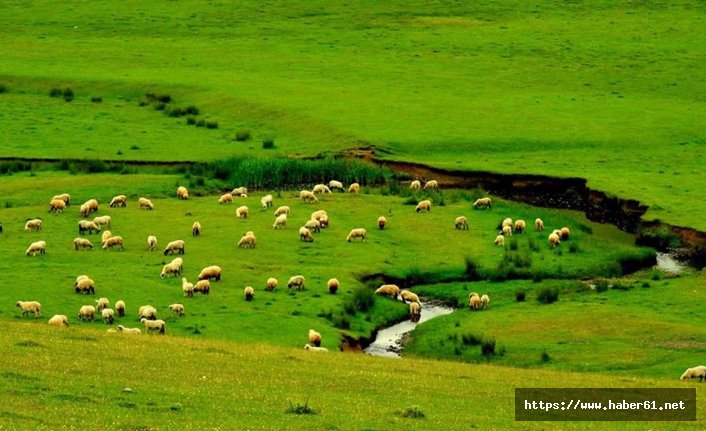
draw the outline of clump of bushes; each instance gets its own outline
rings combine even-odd
[[[274,139],[272,138],[267,138],[262,141],[262,148],[265,149],[273,149],[275,146]]]
[[[559,297],[559,292],[558,288],[554,287],[548,287],[544,286],[546,287],[539,288],[537,292],[537,299],[540,303],[549,304],[553,303],[557,301]]]
[[[94,96],[91,97],[91,102],[94,103],[102,103],[103,101],[102,97]]]
[[[236,132],[236,135],[235,140],[241,142],[247,141],[251,139],[251,133],[249,129],[241,129]]]
[[[526,298],[526,294],[525,290],[521,289],[520,289],[515,292],[516,301],[519,302],[524,302]]]

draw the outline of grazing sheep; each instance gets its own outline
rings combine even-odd
[[[525,229],[526,229],[526,225],[525,221],[520,219],[521,220],[516,220],[514,225],[514,229],[516,233],[524,233]]]
[[[421,313],[421,307],[419,303],[417,302],[410,302],[409,304],[409,308],[410,320],[414,321],[418,321]]]
[[[308,338],[309,342],[310,343],[317,347],[320,347],[322,339],[321,334],[318,332],[312,329],[310,329],[308,334]]]
[[[512,227],[513,223],[513,222],[512,218],[508,218],[510,217],[504,219],[501,225],[501,228],[505,228],[503,227],[508,226]]]
[[[104,309],[109,308],[110,304],[108,299],[104,297],[95,300],[96,304],[96,311],[100,312]]]
[[[52,199],[53,200],[61,200],[65,202],[66,206],[69,206],[70,204],[70,195],[66,193],[62,193],[64,194],[55,195]]]
[[[49,212],[63,212],[66,208],[66,203],[62,200],[58,199],[54,199],[50,201],[50,208]]]
[[[483,198],[480,198],[475,201],[473,205],[474,209],[478,209],[483,208],[491,209],[491,198],[487,197]]]
[[[324,210],[319,210],[312,212],[311,217],[312,221],[313,220],[321,221],[322,218],[328,216],[327,212]]]
[[[171,304],[168,306],[172,313],[178,315],[176,316],[183,317],[185,314],[185,310],[183,305],[178,303],[174,303],[176,304]]]
[[[83,238],[75,238],[73,241],[74,247],[76,251],[80,248],[86,249],[85,248],[91,249],[93,248],[93,244],[87,239]]]
[[[115,309],[118,314],[119,317],[124,317],[125,315],[125,302],[122,300],[118,300],[115,304]]]
[[[502,228],[501,234],[505,236],[512,236],[512,227],[508,225],[504,226]]]
[[[317,352],[326,352],[330,351],[326,348],[324,347],[311,346],[310,344],[305,344],[304,349],[307,350]]]
[[[219,204],[223,204],[232,203],[233,201],[233,195],[230,193],[226,193],[222,195],[221,195],[218,202]]]
[[[400,296],[403,302],[407,303],[408,302],[413,302],[420,303],[420,301],[419,296],[414,293],[408,290],[403,290],[400,292]]]
[[[30,313],[33,313],[35,317],[41,317],[41,304],[36,301],[16,301],[16,307],[21,308],[22,312],[21,316],[26,316]]]
[[[86,232],[90,234],[96,233],[100,231],[102,229],[98,225],[91,221],[85,220],[80,220],[78,223],[78,231],[80,236]]]
[[[359,193],[360,189],[360,185],[357,183],[353,183],[349,186],[348,191],[350,193]]]
[[[473,292],[469,294],[469,306],[470,306],[472,310],[477,311],[481,305],[481,301],[480,297],[477,293]]]
[[[560,236],[562,240],[568,240],[570,235],[570,231],[568,227],[562,227],[560,230]]]
[[[354,239],[359,237],[363,241],[365,241],[367,232],[364,228],[353,228],[347,237],[347,241],[350,242]]]
[[[375,292],[375,294],[386,296],[390,296],[395,299],[397,299],[397,298],[400,293],[400,289],[397,285],[391,284],[387,284],[380,286]]]
[[[483,294],[480,299],[483,310],[487,310],[489,302],[489,297],[487,294]]]
[[[95,282],[91,279],[86,276],[79,276],[83,278],[78,278],[74,286],[76,294],[77,293],[95,294]]]
[[[242,218],[247,219],[249,214],[249,210],[247,206],[241,206],[236,209],[236,217],[238,218]]]
[[[419,180],[415,180],[410,183],[410,189],[413,190],[417,191],[421,189],[421,183]]]
[[[189,198],[188,191],[185,187],[181,186],[179,186],[176,192],[178,198],[183,200],[187,200]]]
[[[114,197],[113,197],[109,205],[111,208],[116,207],[126,207],[127,198],[126,195],[118,195]]]
[[[256,238],[254,235],[250,235],[246,234],[239,240],[238,245],[239,248],[255,248],[256,246]]]
[[[420,202],[416,206],[415,210],[417,213],[424,212],[430,212],[431,210],[431,201],[429,200],[424,200]]]
[[[456,229],[461,230],[468,230],[469,228],[468,221],[466,217],[464,216],[460,216],[455,219],[455,220],[454,224]]]
[[[380,230],[384,230],[387,224],[387,220],[384,216],[380,216],[377,220],[378,227]]]
[[[153,210],[154,206],[150,199],[145,198],[141,196],[138,200],[140,210],[141,209]]]
[[[266,282],[266,290],[271,292],[275,290],[277,286],[278,282],[276,278],[270,277]]]
[[[143,320],[141,319],[145,319],[156,320],[157,316],[157,309],[151,305],[144,305],[139,307],[138,312],[138,319]]]
[[[108,308],[101,310],[101,314],[103,319],[106,324],[110,324],[112,325],[114,321],[114,310],[109,308]]]
[[[193,297],[194,291],[194,286],[192,283],[188,282],[186,278],[182,276],[182,290],[183,292],[185,297]]]
[[[96,199],[90,199],[80,206],[80,215],[83,217],[87,217],[93,212],[97,212],[98,210],[98,203]]]
[[[277,217],[283,214],[289,215],[290,213],[290,207],[288,206],[282,206],[278,207],[274,214],[275,217]]]
[[[94,321],[96,311],[94,306],[90,305],[83,305],[82,307],[81,305],[78,315],[78,317],[81,321],[86,320]]]
[[[319,233],[321,229],[321,225],[319,221],[317,220],[311,219],[306,222],[304,226],[305,227],[313,233]]]
[[[166,324],[163,320],[149,320],[145,318],[141,318],[141,322],[145,327],[148,334],[153,331],[157,331],[160,334],[165,334]]]
[[[254,289],[250,286],[246,286],[244,289],[245,300],[247,301],[251,301],[254,297]]]
[[[311,232],[307,227],[303,226],[299,228],[299,232],[300,240],[306,242],[313,242],[314,240],[313,236]]]
[[[558,234],[554,233],[551,233],[548,238],[548,242],[551,247],[555,247],[560,244],[560,238]]]
[[[211,279],[215,279],[215,281],[220,281],[221,277],[222,271],[220,267],[215,265],[211,265],[202,269],[198,277],[198,280]]]
[[[45,241],[38,241],[30,244],[28,248],[25,253],[28,257],[31,253],[33,257],[34,255],[35,257],[38,252],[41,256],[42,255],[46,253],[46,245],[47,245]]]
[[[435,180],[431,180],[427,182],[426,182],[423,188],[426,189],[431,189],[438,190],[438,182]]]
[[[181,264],[177,262],[172,261],[172,262],[165,264],[160,274],[160,278],[167,278],[170,274],[176,277],[177,276],[181,275]]]
[[[193,287],[193,292],[196,293],[196,292],[201,293],[205,295],[209,295],[210,291],[210,281],[208,280],[199,280]]]
[[[281,215],[277,216],[275,221],[273,224],[273,229],[285,229],[287,225],[287,214],[279,214]]]
[[[198,236],[200,235],[202,230],[201,228],[201,224],[197,221],[195,221],[192,225],[192,235],[194,236]]]
[[[53,317],[48,320],[48,324],[52,326],[61,327],[69,326],[68,321],[68,319],[66,315],[54,315]]]
[[[700,382],[706,380],[706,366],[700,365],[702,366],[697,366],[692,368],[688,368],[682,375],[679,379],[683,381],[689,379],[693,379],[698,378]]]
[[[328,185],[329,188],[332,189],[336,189],[342,192],[345,190],[343,185],[340,181],[332,180],[331,180]]]
[[[331,190],[326,185],[322,184],[318,184],[316,185],[315,185],[312,191],[315,194],[320,194],[331,193]]]
[[[140,335],[142,331],[138,328],[129,328],[125,327],[122,325],[118,325],[117,327],[117,331],[122,334],[135,335]]]
[[[327,287],[329,291],[330,294],[336,294],[336,293],[340,286],[338,279],[334,278],[330,278],[327,283]]]
[[[156,236],[152,235],[149,235],[147,239],[148,250],[151,251],[155,251],[156,249],[157,244],[157,240]]]
[[[41,231],[42,227],[42,220],[38,218],[37,219],[33,219],[27,220],[24,229],[26,231],[34,231],[38,232]]]
[[[104,230],[101,236],[101,243],[104,244],[107,239],[111,237],[112,237],[112,232],[108,230],[105,231]]]
[[[266,209],[272,206],[273,204],[273,197],[271,194],[267,194],[269,195],[266,195],[261,198],[261,203],[262,207]]]
[[[165,256],[170,253],[174,255],[175,251],[179,253],[180,254],[184,254],[185,252],[185,242],[182,240],[176,240],[168,243],[163,252]]]
[[[248,191],[247,187],[236,187],[238,188],[234,188],[231,193],[233,196],[242,197],[247,195]]]
[[[112,220],[110,216],[106,215],[102,216],[98,216],[93,219],[93,223],[102,228],[102,226],[106,226],[107,228],[111,228]]]
[[[318,198],[316,197],[314,193],[311,192],[306,190],[302,190],[301,192],[300,190],[300,196],[301,200],[305,203],[312,203],[310,202],[316,203],[318,202]]]
[[[101,247],[105,250],[112,249],[112,247],[119,246],[121,251],[125,250],[124,249],[124,245],[123,238],[120,236],[112,236],[105,241]]]
[[[320,217],[319,221],[321,228],[325,228],[329,226],[329,220],[328,215],[324,215]]]
[[[305,288],[305,280],[304,276],[300,275],[296,275],[291,277],[288,282],[288,289],[290,289],[295,286],[296,286],[298,290],[304,290]]]
[[[497,235],[494,244],[500,246],[504,246],[505,244],[505,237],[502,235]]]
[[[536,218],[535,223],[535,230],[538,231],[542,231],[544,228],[544,223],[541,218]]]

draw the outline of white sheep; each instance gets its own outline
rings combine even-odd
[[[143,317],[140,322],[144,325],[147,332],[157,331],[160,334],[165,334],[166,326],[165,321],[159,319],[155,320],[149,320]]]
[[[118,316],[123,317],[125,316],[125,308],[126,306],[124,301],[122,300],[118,300],[115,304],[115,309],[118,314]]]
[[[142,331],[138,328],[129,328],[125,327],[122,325],[118,325],[117,327],[117,331],[122,334],[135,335],[140,335]]]
[[[291,277],[288,282],[288,289],[292,289],[291,288],[296,286],[298,290],[304,290],[305,288],[305,277],[301,275],[297,275]]]
[[[55,195],[52,199],[53,200],[61,200],[65,202],[66,206],[69,206],[70,204],[70,195],[66,193],[62,193],[64,194]]]
[[[230,193],[226,193],[222,195],[221,195],[218,202],[220,204],[225,204],[232,203],[233,201],[233,195]]]
[[[186,278],[182,276],[182,290],[185,297],[193,297],[194,291],[194,286],[192,283],[188,282]]]
[[[198,221],[195,221],[192,225],[192,235],[194,236],[198,236],[200,235],[202,230],[201,225]]]
[[[308,338],[309,342],[310,343],[317,347],[320,347],[322,339],[321,334],[318,332],[312,329],[310,329],[308,334]]]
[[[311,217],[312,221],[313,220],[321,221],[321,219],[328,216],[327,212],[324,210],[319,210],[312,212]]]
[[[415,180],[410,183],[410,189],[416,191],[421,189],[421,183],[419,180]]]
[[[468,230],[469,228],[467,217],[463,216],[459,216],[455,218],[454,224],[456,229],[461,230]]]
[[[535,230],[538,231],[542,231],[544,228],[544,223],[542,219],[538,218],[536,218],[535,223]]]
[[[300,199],[305,203],[314,203],[318,202],[318,199],[315,194],[311,192],[306,190],[302,190],[301,192],[300,190]]]
[[[249,210],[247,206],[241,206],[236,209],[236,217],[238,218],[242,218],[247,219],[249,214]]]
[[[254,235],[248,235],[246,234],[239,240],[238,245],[239,248],[255,248],[256,246],[256,239]]]
[[[187,200],[189,197],[188,190],[183,186],[179,186],[177,189],[176,193],[178,198],[183,200]]]
[[[380,216],[377,220],[378,228],[381,230],[385,229],[385,228],[387,225],[387,220],[384,216]]]
[[[409,302],[409,313],[412,320],[418,320],[419,317],[421,312],[421,306],[419,302]]]
[[[172,313],[178,315],[176,316],[183,317],[185,314],[185,310],[183,304],[175,303],[176,304],[171,304],[168,306]]]
[[[396,300],[400,293],[400,288],[396,285],[392,284],[385,284],[376,289],[375,294],[386,296],[390,296]]]
[[[102,226],[106,226],[107,228],[111,228],[112,223],[112,219],[109,215],[106,215],[102,216],[98,216],[93,219],[93,223],[102,228]]]
[[[303,226],[299,228],[299,232],[300,240],[306,242],[313,242],[314,240],[313,236],[311,232],[307,227]]]
[[[22,312],[21,316],[26,316],[30,313],[33,313],[35,317],[41,317],[41,304],[36,301],[16,301],[16,307],[21,308]]]
[[[198,280],[211,279],[215,279],[215,281],[220,281],[221,277],[222,271],[220,267],[215,265],[211,265],[202,269],[198,277]]]
[[[487,197],[483,197],[485,198],[480,198],[475,201],[473,205],[474,209],[484,208],[491,209],[491,198]]]
[[[66,315],[54,315],[53,317],[48,320],[48,324],[52,326],[61,327],[69,326],[68,319]]]
[[[152,235],[149,235],[147,239],[148,250],[151,251],[155,251],[156,249],[157,244],[157,240],[156,236]]]
[[[173,254],[177,251],[180,255],[185,253],[185,242],[182,240],[176,240],[168,243],[163,252],[165,256],[170,253]]]
[[[364,228],[355,228],[350,231],[350,232],[347,237],[347,241],[350,242],[354,239],[357,238],[361,238],[362,241],[365,241],[367,232]]]
[[[80,206],[80,215],[83,217],[87,217],[93,212],[97,212],[98,210],[98,203],[96,199],[90,199]]]
[[[481,299],[480,297],[477,293],[473,292],[469,294],[469,306],[470,306],[472,310],[476,311],[480,308],[481,304]]]
[[[160,274],[160,278],[167,278],[169,275],[178,276],[181,274],[181,265],[172,261],[172,262],[165,264]]]
[[[287,214],[279,214],[281,215],[277,216],[275,221],[273,224],[273,229],[285,229],[287,226]]]
[[[343,185],[340,181],[334,180],[330,180],[328,186],[331,189],[336,189],[342,192],[345,190]]]
[[[524,232],[526,228],[526,224],[524,220],[519,219],[517,220],[516,220],[514,225],[514,229],[516,233],[524,233]]]
[[[194,285],[193,290],[194,293],[198,292],[207,295],[210,293],[210,281],[208,280],[200,280]]]
[[[555,233],[551,233],[548,237],[548,242],[551,247],[555,247],[560,244],[560,239],[559,235]]]
[[[145,198],[141,196],[138,200],[140,210],[141,209],[153,210],[154,206],[150,199]]]
[[[505,237],[502,235],[497,235],[494,244],[500,246],[504,246],[505,244]]]
[[[482,308],[485,310],[487,310],[489,303],[489,297],[487,294],[483,294],[480,299]]]
[[[413,302],[420,303],[420,299],[419,299],[418,295],[408,290],[402,290],[400,293],[401,300],[406,303],[409,302]]]
[[[306,222],[304,226],[305,227],[313,233],[319,233],[321,229],[321,225],[319,221],[317,220],[311,219]]]
[[[700,382],[706,380],[706,366],[700,365],[702,366],[698,366],[691,368],[689,368],[684,372],[680,378],[680,380],[693,379],[698,378]]]
[[[423,200],[418,203],[415,209],[417,213],[423,212],[427,212],[427,213],[431,211],[431,201],[429,200]]]
[[[101,237],[101,244],[103,245],[107,239],[113,236],[111,231],[110,230],[106,230],[102,232]]]
[[[508,226],[512,227],[513,223],[513,222],[512,218],[508,218],[510,217],[504,219],[501,225],[501,228]]]
[[[568,240],[570,235],[570,229],[567,227],[562,227],[560,230],[560,236],[562,240]]]
[[[138,318],[141,319],[148,319],[155,320],[157,317],[157,312],[156,308],[151,305],[144,305],[139,307],[138,312]]]
[[[254,297],[254,290],[251,286],[247,286],[244,288],[244,292],[245,300],[247,301],[251,301]]]
[[[114,321],[114,310],[109,308],[104,308],[101,312],[102,317],[105,323],[110,324],[112,325]]]
[[[353,183],[349,186],[348,191],[350,193],[359,193],[360,189],[360,187],[359,183]]]
[[[66,208],[66,204],[63,200],[57,199],[53,199],[50,203],[50,208],[49,212],[63,212]]]
[[[331,193],[331,190],[326,185],[322,184],[316,184],[312,190],[313,194],[322,194]]]
[[[87,239],[78,237],[73,240],[74,247],[76,251],[80,248],[86,249],[93,249],[93,244]]]
[[[266,290],[269,291],[273,291],[276,289],[278,282],[279,281],[275,278],[271,277],[267,279],[266,284]]]
[[[31,219],[27,220],[25,226],[24,230],[27,231],[37,231],[37,232],[41,231],[42,227],[42,220],[38,218],[36,219]]]
[[[99,232],[101,230],[100,226],[96,225],[94,222],[87,220],[80,220],[78,223],[78,231],[80,236],[86,232],[90,234]]]
[[[79,276],[74,284],[75,292],[78,293],[95,294],[95,281],[86,276]]]
[[[319,220],[318,220],[322,229],[328,227],[329,225],[329,220],[328,215],[324,215],[322,216],[321,216]]]
[[[328,280],[327,285],[328,290],[330,294],[336,294],[340,286],[339,280],[335,278],[332,278]]]
[[[431,180],[427,182],[426,182],[424,186],[424,189],[431,189],[438,190],[438,182],[435,180]]]
[[[508,225],[504,226],[502,228],[501,234],[505,236],[512,236],[512,227]]]
[[[236,187],[238,188],[234,188],[231,193],[233,196],[242,197],[245,195],[247,195],[248,191],[247,187]]]
[[[309,351],[320,352],[326,352],[330,351],[326,348],[324,347],[311,346],[310,344],[305,344],[304,349]]]
[[[108,299],[104,297],[95,300],[96,304],[96,311],[100,312],[104,309],[109,308],[110,304]]]
[[[90,305],[84,305],[79,308],[78,318],[83,321],[83,320],[87,320],[94,321],[96,311],[94,306]]]
[[[261,203],[262,207],[266,209],[272,206],[273,204],[273,197],[271,194],[267,194],[269,195],[266,195],[261,198]]]
[[[112,247],[119,246],[121,251],[125,250],[124,249],[124,242],[122,237],[120,236],[112,236],[105,241],[101,247],[105,250],[112,249]]]
[[[38,252],[41,256],[42,255],[46,253],[46,246],[47,246],[46,242],[42,240],[43,241],[39,241],[31,243],[25,253],[28,257],[30,254],[35,257]]]
[[[126,195],[118,195],[114,197],[113,197],[109,205],[111,208],[114,207],[126,207],[127,199]]]
[[[278,207],[274,214],[275,217],[277,217],[283,214],[290,215],[290,213],[291,211],[289,206],[282,206]]]

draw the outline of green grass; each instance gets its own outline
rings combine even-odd
[[[590,186],[652,205],[647,217],[706,230],[700,211],[700,188],[706,106],[698,96],[704,92],[704,80],[694,79],[691,71],[705,68],[700,49],[706,42],[700,28],[705,15],[698,2],[627,4],[603,0],[590,3],[499,1],[446,3],[404,2],[330,4],[322,2],[262,3],[142,2],[103,2],[96,6],[79,2],[12,4],[0,11],[3,67],[4,107],[0,116],[5,144],[0,155],[31,156],[137,158],[147,160],[211,160],[231,155],[272,154],[312,155],[373,144],[385,158],[418,161],[444,167],[588,177]],[[201,117],[220,124],[215,130],[194,127],[137,103],[148,92],[171,95],[178,106],[198,105]],[[49,89],[71,87],[76,95],[71,104],[48,96]],[[251,129],[252,141],[236,142],[236,132]],[[261,149],[261,140],[274,137],[277,143],[273,149]],[[126,142],[139,142],[140,151],[130,151]],[[104,98],[100,105],[89,102],[94,95]]]

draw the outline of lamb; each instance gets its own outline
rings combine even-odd
[[[330,278],[327,283],[327,287],[329,291],[330,294],[336,294],[336,293],[340,286],[338,279],[334,278]]]
[[[182,317],[185,315],[185,310],[183,304],[175,303],[176,304],[171,304],[168,306],[172,313],[176,314],[177,316]]]
[[[306,190],[302,190],[300,193],[300,197],[303,202],[306,203],[311,203],[309,202],[317,203],[318,199],[315,195],[315,194],[311,192]]]
[[[31,243],[25,253],[28,257],[31,253],[34,257],[38,252],[41,256],[42,255],[46,253],[46,242],[42,240],[43,241],[39,241]]]
[[[420,301],[419,296],[414,293],[408,290],[403,290],[400,292],[400,296],[403,302],[407,303],[408,302],[413,302],[420,303]]]
[[[315,240],[314,239],[311,232],[307,227],[303,226],[299,228],[299,232],[300,240],[306,242],[312,242]]]
[[[195,236],[199,236],[201,233],[201,224],[197,221],[195,221],[192,225],[192,235]]]
[[[207,295],[210,293],[210,281],[208,280],[199,280],[193,287],[193,291],[194,293],[198,292],[202,294]]]
[[[50,201],[50,208],[49,212],[64,212],[62,211],[66,209],[66,203],[62,200],[58,199],[54,199]]]
[[[502,228],[501,234],[505,236],[512,236],[512,227],[508,225],[504,226]]]
[[[288,206],[282,206],[278,207],[274,214],[275,217],[277,217],[283,214],[289,215],[290,213],[290,207]]]
[[[342,183],[340,181],[332,180],[331,180],[328,185],[329,188],[332,189],[336,189],[342,192],[344,191],[344,187]]]
[[[319,233],[321,229],[321,225],[319,221],[317,220],[311,219],[306,222],[304,226],[305,227],[313,233]]]
[[[98,203],[96,199],[90,199],[80,206],[80,215],[83,217],[88,217],[89,214],[93,212],[97,212],[98,210]]]
[[[96,311],[94,306],[90,305],[83,305],[82,307],[81,305],[78,315],[78,317],[81,321],[86,320],[94,321]]]
[[[107,239],[111,237],[112,237],[112,232],[108,230],[105,231],[104,230],[101,236],[101,243],[104,244]]]
[[[93,244],[87,239],[78,237],[73,240],[74,247],[76,251],[80,248],[87,249],[85,248],[91,249],[93,248]]]
[[[238,188],[234,188],[231,193],[234,196],[242,197],[247,195],[248,191],[247,187],[236,187]]]
[[[122,300],[118,300],[115,304],[115,309],[118,314],[119,317],[124,317],[125,315],[125,302]]]
[[[184,254],[185,252],[185,242],[182,240],[176,240],[168,243],[163,252],[165,256],[170,253],[174,254],[175,251],[179,253],[180,254]]]
[[[421,183],[419,180],[415,180],[410,183],[410,189],[416,191],[420,190],[421,188]]]
[[[165,334],[166,324],[163,320],[149,320],[142,317],[141,322],[145,327],[147,332],[156,331],[160,334]]]
[[[111,208],[116,207],[126,207],[127,199],[126,195],[118,195],[114,197],[113,197],[109,205]]]
[[[419,303],[417,302],[410,302],[409,305],[409,310],[410,318],[412,321],[416,321],[419,319],[421,312],[421,307]]]
[[[181,186],[179,186],[176,192],[178,198],[183,200],[187,200],[189,198],[188,191],[185,187]]]
[[[494,243],[496,245],[500,246],[504,246],[505,244],[505,237],[502,235],[498,235],[495,240]]]
[[[700,365],[702,366],[697,366],[692,368],[688,368],[679,379],[683,381],[688,379],[692,379],[699,378],[700,383],[706,379],[706,366]]]
[[[93,219],[93,223],[100,227],[105,226],[108,228],[111,228],[112,220],[110,216],[106,215],[102,216],[98,216]]]
[[[266,290],[271,292],[275,290],[277,286],[278,282],[279,281],[275,278],[271,277],[266,281]]]
[[[365,241],[366,237],[366,230],[363,228],[353,228],[347,237],[347,241],[350,242],[354,239],[360,237],[362,241]]]
[[[140,210],[141,209],[153,210],[154,206],[150,199],[145,198],[141,196],[138,200]]]
[[[397,285],[391,284],[385,284],[376,289],[375,294],[386,296],[390,296],[395,299],[397,299],[397,298],[400,293],[400,289]]]
[[[360,185],[357,183],[352,183],[349,187],[348,192],[351,193],[359,193],[360,189]]]
[[[438,182],[435,180],[431,180],[427,182],[426,182],[424,186],[424,189],[431,189],[438,190]]]
[[[85,220],[80,220],[78,223],[78,231],[80,236],[86,232],[90,234],[99,232],[102,229],[97,224],[91,221]]]
[[[95,299],[96,305],[96,311],[100,312],[104,309],[109,308],[109,300],[103,297],[96,300]]]
[[[103,244],[102,248],[105,250],[112,249],[112,247],[119,246],[121,251],[125,250],[124,249],[124,245],[123,238],[120,236],[115,236],[108,238]]]
[[[384,216],[380,216],[377,220],[378,228],[381,230],[385,229],[385,228],[387,224],[387,220]]]
[[[305,280],[304,276],[300,275],[296,275],[291,277],[288,282],[288,289],[290,289],[295,286],[296,286],[298,290],[304,290],[305,288]]]
[[[41,317],[41,304],[36,301],[16,301],[16,307],[21,308],[22,312],[21,316],[26,316],[30,313],[34,313],[34,317]]]
[[[226,193],[220,196],[218,203],[221,204],[233,203],[233,195],[230,193]]]
[[[247,301],[251,301],[254,297],[254,289],[250,286],[246,286],[244,289],[245,300]]]
[[[524,220],[519,219],[517,220],[516,220],[514,225],[514,229],[516,233],[524,233],[524,232],[526,228],[526,224]]]
[[[424,200],[420,202],[416,206],[415,210],[417,213],[424,212],[430,212],[431,210],[431,201],[429,200]]]
[[[305,344],[304,349],[307,350],[317,352],[326,352],[330,351],[328,349],[324,347],[320,347],[312,346],[309,344]]]
[[[544,228],[544,223],[541,218],[536,218],[535,223],[535,230],[538,231],[542,231]]]
[[[308,334],[308,338],[309,342],[310,343],[317,347],[320,347],[322,339],[321,334],[318,332],[312,329],[310,329]]]
[[[117,328],[118,332],[122,334],[135,335],[140,335],[142,331],[138,328],[129,328],[125,327],[122,325],[118,325]]]
[[[326,185],[322,184],[318,184],[316,185],[315,185],[312,191],[315,194],[320,194],[331,193],[331,190]]]
[[[185,277],[182,277],[182,290],[184,294],[185,297],[193,297],[194,291],[194,286],[191,282],[190,284]]]
[[[468,230],[469,228],[468,221],[466,217],[464,216],[460,216],[455,219],[454,224],[456,229],[461,230]]]
[[[242,218],[247,219],[249,214],[249,210],[247,206],[241,206],[236,209],[236,217],[238,218]]]
[[[110,324],[112,325],[114,321],[114,310],[109,308],[108,308],[101,310],[101,314],[103,319],[106,324]]]
[[[472,310],[477,311],[481,305],[481,301],[480,297],[477,293],[473,292],[469,294],[469,306],[470,306]]]
[[[70,204],[70,195],[66,193],[62,193],[64,194],[55,195],[52,199],[53,200],[61,200],[65,202],[66,206],[69,206]]]
[[[277,216],[275,221],[273,224],[273,229],[282,229],[286,228],[287,224],[287,214],[279,214],[281,215]]]
[[[491,198],[487,197],[483,198],[480,198],[475,201],[473,205],[474,209],[478,209],[483,208],[491,209]]]
[[[246,234],[239,240],[238,245],[239,248],[255,248],[256,246],[256,239],[254,235],[250,235]]]
[[[37,232],[41,231],[42,227],[42,220],[38,218],[36,219],[31,219],[27,220],[24,229],[26,231],[37,231]]]
[[[156,308],[150,305],[144,305],[139,307],[138,312],[138,317],[140,320],[145,319],[156,320],[157,312]]]
[[[560,230],[560,236],[562,240],[568,240],[570,235],[570,231],[568,227],[562,227]]]
[[[548,240],[549,244],[551,247],[555,247],[560,244],[560,238],[558,234],[554,233],[553,233],[549,235]]]
[[[149,235],[147,239],[148,250],[151,251],[155,251],[156,249],[157,244],[157,240],[156,236],[152,235]]]
[[[95,282],[87,276],[79,276],[74,286],[76,294],[77,293],[95,294]]]
[[[261,198],[261,203],[262,207],[266,209],[272,206],[273,204],[273,197],[271,194],[267,194],[269,195],[266,195]]]
[[[181,273],[181,263],[173,261],[164,265],[162,270],[160,274],[160,278],[167,278],[171,274],[178,277]]]
[[[53,317],[49,319],[48,324],[52,326],[61,327],[69,326],[68,321],[68,319],[66,315],[54,315]]]
[[[487,310],[489,302],[489,297],[487,294],[483,294],[480,299],[483,310]]]
[[[215,281],[220,281],[222,271],[220,267],[215,265],[211,265],[202,269],[198,277],[198,280],[211,279],[215,279]]]

